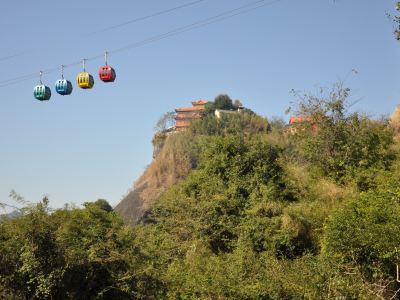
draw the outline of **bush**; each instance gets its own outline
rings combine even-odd
[[[393,137],[393,131],[388,125],[388,120],[373,120],[357,113],[349,113],[346,108],[350,90],[338,84],[327,94],[323,89],[320,95],[305,95],[300,98],[298,113],[309,117],[311,123],[316,124],[316,131],[299,131],[301,148],[301,155],[316,168],[318,168],[322,173],[317,172],[318,176],[329,176],[339,183],[354,181],[361,190],[367,190],[370,186],[369,179],[371,175],[369,170],[388,169],[394,159],[394,154],[391,148],[394,142]]]
[[[331,218],[325,229],[323,248],[325,255],[337,261],[345,274],[351,272],[358,275],[368,288],[378,297],[388,299],[397,293],[398,286],[395,282],[395,265],[400,263],[399,249],[400,241],[399,235],[400,227],[400,182],[397,174],[385,174],[379,179],[381,183],[377,189],[362,194],[349,202],[344,209],[337,211]]]

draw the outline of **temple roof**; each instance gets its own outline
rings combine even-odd
[[[199,100],[197,101],[193,101],[192,104],[193,106],[200,105],[204,105],[209,102],[206,100]]]
[[[289,124],[293,124],[298,123],[307,122],[311,121],[311,117],[307,116],[291,116],[289,122]]]
[[[203,107],[194,106],[196,107],[180,108],[176,108],[175,111],[178,112],[192,112],[201,110],[205,110],[204,109]]]

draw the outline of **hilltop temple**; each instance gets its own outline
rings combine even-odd
[[[197,101],[193,101],[192,103],[192,107],[182,108],[176,108],[175,111],[176,113],[175,120],[176,121],[175,128],[178,132],[179,131],[187,129],[190,125],[192,121],[196,120],[201,119],[205,110],[205,105],[209,102],[205,100],[199,100]]]

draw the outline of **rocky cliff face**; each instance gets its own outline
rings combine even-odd
[[[122,200],[115,208],[125,221],[131,224],[137,224],[156,202],[162,194],[164,192],[181,179],[186,177],[189,172],[196,166],[196,159],[194,159],[192,149],[193,143],[184,132],[167,136],[163,142],[157,144],[157,151],[154,152],[155,156],[151,163]]]
[[[149,190],[149,186],[147,181],[135,183],[134,186],[122,200],[114,209],[123,217],[123,219],[131,224],[137,224],[144,215],[149,209],[152,205],[154,201],[158,198],[161,193],[161,191],[149,199],[145,193]],[[144,200],[147,199],[147,201]]]

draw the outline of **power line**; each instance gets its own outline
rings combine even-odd
[[[16,57],[23,55],[26,52],[20,52],[18,53],[17,53],[10,55],[2,57],[0,57],[0,62],[8,60],[13,58]]]
[[[154,13],[141,17],[131,20],[127,21],[108,27],[106,27],[97,31],[88,34],[86,35],[91,35],[108,31],[121,27],[141,21],[143,21],[147,19],[165,14],[167,14],[177,10],[198,4],[198,3],[206,1],[207,0],[197,0],[168,9],[164,10]]]
[[[100,33],[108,31],[121,27],[149,19],[155,17],[165,14],[171,13],[178,10],[198,4],[198,3],[206,1],[207,0],[198,0],[187,3],[174,7],[164,10],[153,13],[148,15],[127,21],[108,27],[103,28],[97,31],[92,32],[85,35],[86,36],[91,36]],[[7,56],[1,57],[0,58],[0,62],[12,59],[13,58],[18,57],[24,54],[26,52],[18,52],[20,53],[15,53]]]
[[[144,39],[138,42],[132,43],[117,49],[109,50],[108,53],[116,53],[139,47],[152,43],[186,32],[228,19],[236,16],[241,15],[260,8],[274,4],[283,0],[275,0],[267,2],[264,0],[258,0],[218,14],[172,30],[167,32]],[[15,84],[32,79],[38,76],[36,72],[3,81],[0,81],[0,88],[3,87]],[[56,67],[41,71],[45,74],[50,74],[60,69]],[[81,61],[76,61],[68,64],[64,64],[64,68],[80,65]],[[86,61],[96,60],[103,57],[103,53],[86,59]]]
[[[260,8],[264,6],[273,4],[282,0],[276,0],[265,3],[263,3],[267,0],[259,0],[225,12],[213,16],[175,29],[162,34],[145,39],[139,42],[133,43],[123,47],[110,51],[110,53],[115,53],[142,46],[151,43],[182,33],[189,31],[212,24],[235,16],[246,13],[253,10]],[[93,58],[98,58],[97,56]]]
[[[174,36],[178,34],[193,30],[202,27],[239,15],[243,14],[256,9],[282,1],[280,0],[276,0],[265,3],[262,3],[267,0],[259,0],[250,3],[205,19],[180,27],[162,34],[157,35],[128,45],[114,50],[108,51],[108,53],[114,53],[124,51],[129,49],[136,48],[170,37]],[[0,81],[0,87],[3,87],[14,84],[31,79],[37,76],[37,72],[25,75],[8,80]],[[78,65],[82,62],[81,61],[78,61],[67,64],[63,64],[65,68]],[[59,66],[54,68],[48,69],[43,71],[43,74],[48,74],[58,70]],[[98,59],[103,57],[103,53],[89,58],[88,57],[87,61]]]

